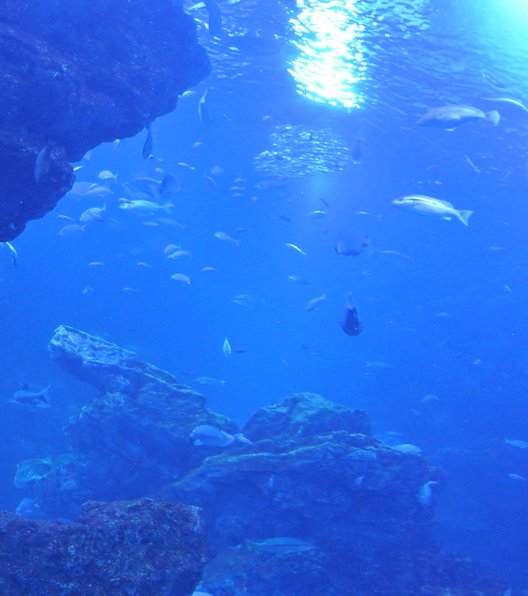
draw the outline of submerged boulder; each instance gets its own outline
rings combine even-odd
[[[236,425],[227,418],[206,408],[203,396],[182,384],[172,375],[144,362],[135,354],[111,343],[70,327],[59,326],[50,341],[51,356],[68,371],[81,380],[90,383],[100,391],[100,395],[84,406],[78,415],[71,419],[65,430],[72,447],[72,453],[25,461],[18,465],[16,485],[27,492],[27,497],[35,500],[35,508],[42,513],[75,517],[81,503],[88,499],[114,499],[135,498],[149,494],[181,476],[199,463],[208,454],[192,448],[191,431],[199,425],[212,425],[229,433],[237,432]]]
[[[197,42],[195,23],[185,14],[180,3],[167,0],[115,0],[110,3],[104,0],[68,0],[26,1],[4,0],[0,8],[0,67],[3,74],[0,85],[0,159],[5,166],[0,177],[0,241],[10,240],[20,234],[28,220],[41,217],[53,208],[62,195],[70,189],[75,179],[69,162],[78,160],[90,149],[101,143],[135,135],[156,118],[173,110],[180,94],[206,76],[209,71],[209,62],[204,49]],[[46,154],[46,163],[41,176],[35,176],[35,163],[43,150]]]
[[[208,458],[183,478],[173,483],[162,492],[163,497],[204,507],[208,521],[210,546],[213,553],[250,539],[258,539],[273,536],[294,536],[342,554],[349,552],[351,544],[359,552],[381,552],[389,542],[401,548],[409,548],[429,541],[430,507],[420,501],[420,490],[429,481],[430,472],[424,457],[399,453],[359,430],[368,431],[368,419],[364,412],[356,412],[330,402],[315,394],[302,394],[289,397],[280,405],[261,409],[242,430],[253,441],[253,445],[241,445]]]
[[[88,594],[96,596],[124,594],[191,595],[200,578],[205,558],[205,542],[199,511],[195,508],[172,503],[146,499],[134,501],[109,503],[90,502],[85,504],[81,518],[70,524],[23,519],[11,513],[0,512],[0,593],[5,594],[23,594],[28,596],[70,594]]]

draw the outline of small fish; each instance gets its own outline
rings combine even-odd
[[[118,176],[111,171],[106,169],[99,172],[98,177],[101,181],[105,182],[112,181],[116,181]]]
[[[163,253],[167,256],[172,253],[181,248],[179,245],[172,244],[168,244],[163,250]]]
[[[135,288],[127,287],[123,287],[122,290],[123,293],[130,295],[134,295],[139,293],[139,290]]]
[[[217,447],[221,448],[228,447],[236,443],[251,445],[251,441],[241,433],[230,434],[213,425],[199,425],[192,430],[190,437],[193,441],[193,445],[198,446]]]
[[[154,213],[160,211],[168,211],[174,206],[171,204],[166,204],[162,205],[148,200],[137,199],[135,200],[127,200],[126,202],[122,202],[119,206],[121,209],[130,211],[138,214],[139,215],[146,215]]]
[[[2,248],[7,248],[9,251],[11,258],[11,263],[14,268],[18,268],[18,254],[15,248],[12,244],[11,242],[7,241],[5,242],[1,242],[0,245]]]
[[[380,254],[398,257],[406,260],[413,261],[412,257],[411,257],[406,254],[395,250],[389,249],[385,249],[376,251]]]
[[[417,496],[419,503],[425,507],[429,507],[431,505],[433,492],[432,487],[439,483],[435,481],[426,481],[421,487],[419,491]]]
[[[211,266],[205,266],[201,268],[201,272],[207,272],[205,273],[213,272],[217,271],[217,269]]]
[[[392,204],[405,210],[424,215],[429,215],[441,217],[443,219],[450,220],[454,217],[459,220],[467,227],[470,216],[474,213],[470,210],[458,210],[449,202],[423,195],[409,195],[393,200]]]
[[[335,252],[340,256],[359,256],[364,250],[370,246],[370,239],[362,233],[349,230],[342,230],[337,235],[334,246]]]
[[[355,140],[354,146],[352,152],[352,158],[353,162],[355,165],[359,165],[361,163],[362,159],[362,154],[363,138],[359,137]]]
[[[350,336],[357,336],[363,331],[363,324],[359,317],[357,308],[354,302],[353,295],[349,292],[347,295],[344,317],[341,323],[341,327],[346,334]]]
[[[256,540],[245,539],[245,545],[248,550],[252,551],[285,554],[303,552],[318,549],[317,546],[307,541],[301,539],[289,537],[274,537],[272,538]]]
[[[222,349],[224,356],[228,357],[231,355],[232,351],[232,349],[229,341],[227,337],[225,337],[223,344]]]
[[[247,309],[252,309],[254,308],[263,302],[262,300],[252,295],[252,294],[243,293],[235,296],[232,300],[232,302],[238,305]]]
[[[104,217],[106,210],[106,204],[102,208],[98,207],[94,207],[87,209],[80,215],[79,220],[85,224],[93,222],[104,222]]]
[[[98,197],[109,196],[114,194],[113,190],[107,186],[101,185],[92,185],[92,187],[81,196],[92,197]]]
[[[151,265],[147,263],[142,261],[138,261],[137,263],[136,261],[136,266],[144,268],[152,268],[152,266]]]
[[[170,259],[174,260],[183,257],[190,257],[192,256],[190,251],[186,250],[179,249],[168,255],[167,256],[168,259]]]
[[[326,293],[321,295],[313,298],[308,301],[305,307],[306,312],[307,311],[311,311],[315,310],[318,306],[327,301],[327,297]]]
[[[43,388],[38,388],[29,384],[24,384],[21,389],[15,391],[10,401],[14,403],[41,408],[52,408],[48,395],[51,384]]]
[[[213,123],[213,119],[211,114],[208,108],[206,103],[209,90],[207,87],[203,93],[198,103],[198,114],[200,121],[205,125],[210,127]]]
[[[177,227],[180,229],[184,230],[186,229],[185,225],[182,224],[173,218],[172,218],[164,216],[156,218],[158,219],[156,220],[160,223]]]
[[[324,217],[328,215],[328,212],[324,210],[315,210],[309,213],[309,217],[312,219],[319,219]]]
[[[220,380],[212,377],[204,376],[194,378],[192,382],[208,386],[217,386],[224,387],[226,383],[226,381],[224,380]]]
[[[365,364],[368,370],[369,369],[390,369],[394,368],[394,365],[388,362],[375,360],[373,361],[366,361]]]
[[[504,444],[515,448],[522,449],[528,449],[528,441],[517,439],[504,439]]]
[[[49,173],[51,152],[51,146],[48,142],[37,154],[35,161],[34,172],[34,178],[36,183],[40,183]]]
[[[431,109],[423,116],[418,120],[418,124],[424,126],[453,130],[458,126],[467,122],[488,121],[496,127],[500,121],[500,113],[494,110],[486,113],[479,109],[471,106],[448,105]]]
[[[310,281],[298,275],[292,274],[288,276],[288,279],[293,282],[297,283],[301,285],[311,285]]]
[[[142,149],[142,157],[145,159],[151,158],[153,149],[153,139],[151,127],[151,122],[146,127],[147,135],[144,143]]]
[[[290,248],[295,251],[304,256],[307,256],[307,253],[298,246],[294,244],[290,243],[285,243],[285,246]]]
[[[422,449],[415,445],[407,443],[401,443],[403,444],[392,445],[392,449],[404,454],[409,455],[416,455],[418,456],[423,454]]]
[[[86,227],[86,224],[82,225],[76,224],[68,224],[60,229],[58,233],[61,237],[67,238],[76,236],[80,233],[85,231]]]
[[[224,232],[220,231],[214,233],[214,237],[220,240],[233,243],[238,247],[240,245],[240,241],[231,237],[230,235]]]
[[[64,221],[73,222],[77,221],[72,217],[63,214],[59,214],[58,216],[57,214],[57,219]]]
[[[177,281],[182,282],[188,285],[191,285],[191,281],[190,277],[182,273],[177,273],[170,276],[173,280]]]
[[[497,79],[491,76],[489,73],[483,72],[482,75],[483,78],[490,83],[495,87],[501,89],[506,87],[506,85]]]
[[[515,481],[520,481],[525,482],[526,480],[526,478],[525,477],[515,473],[510,473],[509,475],[508,473],[508,478]]]
[[[465,155],[464,156],[465,160],[468,165],[477,173],[481,173],[481,169],[479,169],[471,159],[469,156]]]

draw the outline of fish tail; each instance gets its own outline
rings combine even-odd
[[[461,210],[457,211],[457,218],[466,226],[470,225],[469,224],[469,219],[473,212],[472,210]]]
[[[488,120],[493,126],[497,126],[499,123],[501,118],[500,114],[497,110],[493,110],[485,114]]]

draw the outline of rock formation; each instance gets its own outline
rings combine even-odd
[[[8,512],[0,512],[0,593],[5,594],[23,594],[29,596],[69,594],[87,594],[98,596],[125,594],[190,595],[199,581],[205,559],[205,541],[198,509],[172,503],[144,499],[136,501],[105,503],[89,502],[84,505],[82,515],[77,522],[66,524],[56,520],[47,522],[24,519]]]
[[[0,241],[10,240],[20,234],[28,220],[41,217],[53,208],[57,202],[72,186],[75,177],[69,162],[78,160],[90,149],[103,142],[134,135],[156,118],[173,110],[181,93],[201,80],[209,72],[209,62],[204,50],[197,42],[194,21],[183,12],[179,3],[168,0],[106,0],[30,1],[4,0],[0,9],[0,158],[3,165],[0,180]],[[43,175],[35,177],[36,159],[43,149],[46,155]]]

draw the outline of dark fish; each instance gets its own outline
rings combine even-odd
[[[352,157],[354,164],[360,164],[362,160],[362,151],[363,139],[364,138],[358,137],[355,142],[352,152]]]
[[[350,231],[352,230],[342,230],[337,236],[334,248],[338,255],[343,256],[358,256],[370,245],[370,241],[368,237],[361,233]]]
[[[363,331],[363,325],[359,318],[358,312],[352,294],[348,293],[343,321],[341,323],[341,327],[346,334],[350,336],[357,336]]]
[[[166,173],[163,178],[159,190],[162,195],[171,194],[179,192],[180,186],[178,179],[174,175],[170,173]]]
[[[208,27],[209,35],[214,38],[221,38],[223,34],[222,16],[221,11],[218,5],[215,0],[203,0],[208,13]]]
[[[48,142],[38,153],[36,157],[34,171],[34,176],[35,182],[39,183],[46,177],[49,172],[51,150],[51,146]]]
[[[147,134],[142,150],[142,157],[145,159],[152,157],[153,145],[153,140],[151,128],[151,122],[146,126]]]

